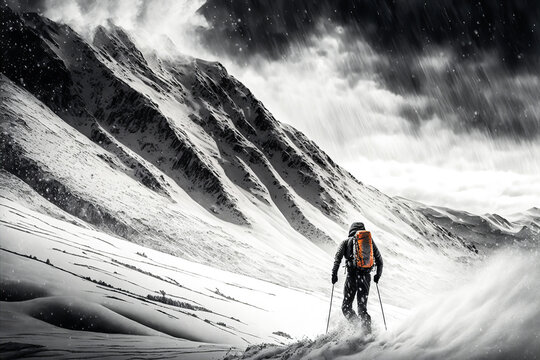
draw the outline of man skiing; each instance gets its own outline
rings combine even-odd
[[[337,274],[342,258],[345,257],[347,272],[347,276],[344,288],[344,297],[342,307],[343,314],[350,322],[355,323],[360,320],[364,329],[367,333],[371,333],[371,318],[367,311],[367,301],[369,293],[371,277],[370,272],[375,264],[377,268],[374,280],[377,284],[382,274],[383,266],[383,261],[380,252],[371,238],[371,233],[365,230],[363,222],[356,222],[351,225],[349,231],[348,238],[341,243],[335,256],[334,265],[332,271],[332,284],[335,284],[338,280]],[[352,306],[355,296],[357,297],[358,315],[354,312]]]

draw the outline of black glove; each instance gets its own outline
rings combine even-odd
[[[374,277],[374,282],[377,283],[378,283],[381,276],[380,274],[376,274]]]
[[[338,278],[336,274],[332,274],[332,284],[335,284],[338,280]]]

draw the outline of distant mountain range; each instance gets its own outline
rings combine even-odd
[[[414,208],[421,212],[432,221],[453,234],[473,243],[475,247],[485,252],[509,245],[537,246],[540,240],[540,209],[536,207],[531,208],[525,212],[508,216],[508,219],[497,214],[491,214],[477,215],[464,211],[457,210],[436,206],[429,206],[413,201],[401,198],[401,200],[407,202]]]

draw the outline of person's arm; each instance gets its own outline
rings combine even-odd
[[[376,275],[374,276],[374,280],[377,284],[383,272],[383,260],[379,250],[378,249],[375,243],[375,242],[372,241],[373,249],[373,253],[375,261],[375,264],[377,268]]]
[[[332,270],[332,282],[334,285],[337,281],[337,273],[342,259],[344,255],[347,242],[347,240],[346,240],[341,243],[335,256],[333,269]]]

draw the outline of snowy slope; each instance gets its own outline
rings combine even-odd
[[[471,272],[461,274],[456,280],[454,286],[421,303],[402,321],[389,325],[388,332],[382,331],[368,338],[362,333],[340,329],[314,339],[306,339],[287,346],[265,345],[252,346],[244,352],[232,352],[225,359],[308,359],[312,360],[335,359],[447,359],[451,360],[470,359],[537,359],[540,352],[540,308],[538,304],[538,290],[540,286],[540,261],[538,249],[507,249],[490,257]]]
[[[3,113],[13,122],[3,122],[2,126],[11,125],[3,135],[3,154],[7,160],[2,163],[8,170],[20,175],[28,184],[65,211],[104,231],[186,258],[218,263],[222,268],[239,269],[262,278],[264,270],[261,264],[268,263],[268,253],[273,252],[271,261],[288,262],[294,271],[303,272],[307,279],[314,277],[300,265],[294,266],[294,260],[286,259],[283,254],[292,253],[300,249],[275,242],[272,248],[260,238],[255,238],[249,229],[243,229],[215,221],[211,224],[208,213],[171,182],[171,193],[177,192],[174,199],[170,199],[149,189],[121,170],[130,171],[120,161],[71,127],[46,108],[42,107],[24,92],[17,89],[3,79],[2,95],[5,100],[1,106],[10,108]],[[229,226],[231,233],[242,234],[234,237],[223,231],[220,226]],[[284,281],[277,272],[271,280]],[[305,247],[312,246],[316,257],[317,249],[308,242]],[[217,244],[210,243],[215,237],[220,239]],[[9,97],[4,96],[4,90],[9,90]]]
[[[44,323],[68,330],[94,332],[86,336],[97,340],[100,334],[126,334],[124,341],[137,341],[132,335],[156,337],[176,348],[189,345],[181,339],[192,341],[190,347],[198,347],[202,343],[225,344],[216,348],[229,350],[230,346],[242,346],[262,342],[283,342],[289,339],[273,333],[281,332],[296,337],[306,335],[305,328],[298,326],[299,320],[314,330],[323,323],[324,314],[314,314],[308,309],[322,306],[326,301],[315,293],[285,288],[277,285],[183,260],[99,232],[63,222],[27,209],[15,202],[4,199],[0,205],[2,242],[0,250],[2,302],[2,323],[17,317],[46,328]],[[17,335],[22,340],[20,325],[11,324],[2,328],[1,341]],[[51,345],[46,335],[36,333],[31,344]],[[303,309],[289,308],[288,303],[299,298],[308,306]],[[84,354],[84,342],[73,341],[73,347]]]

